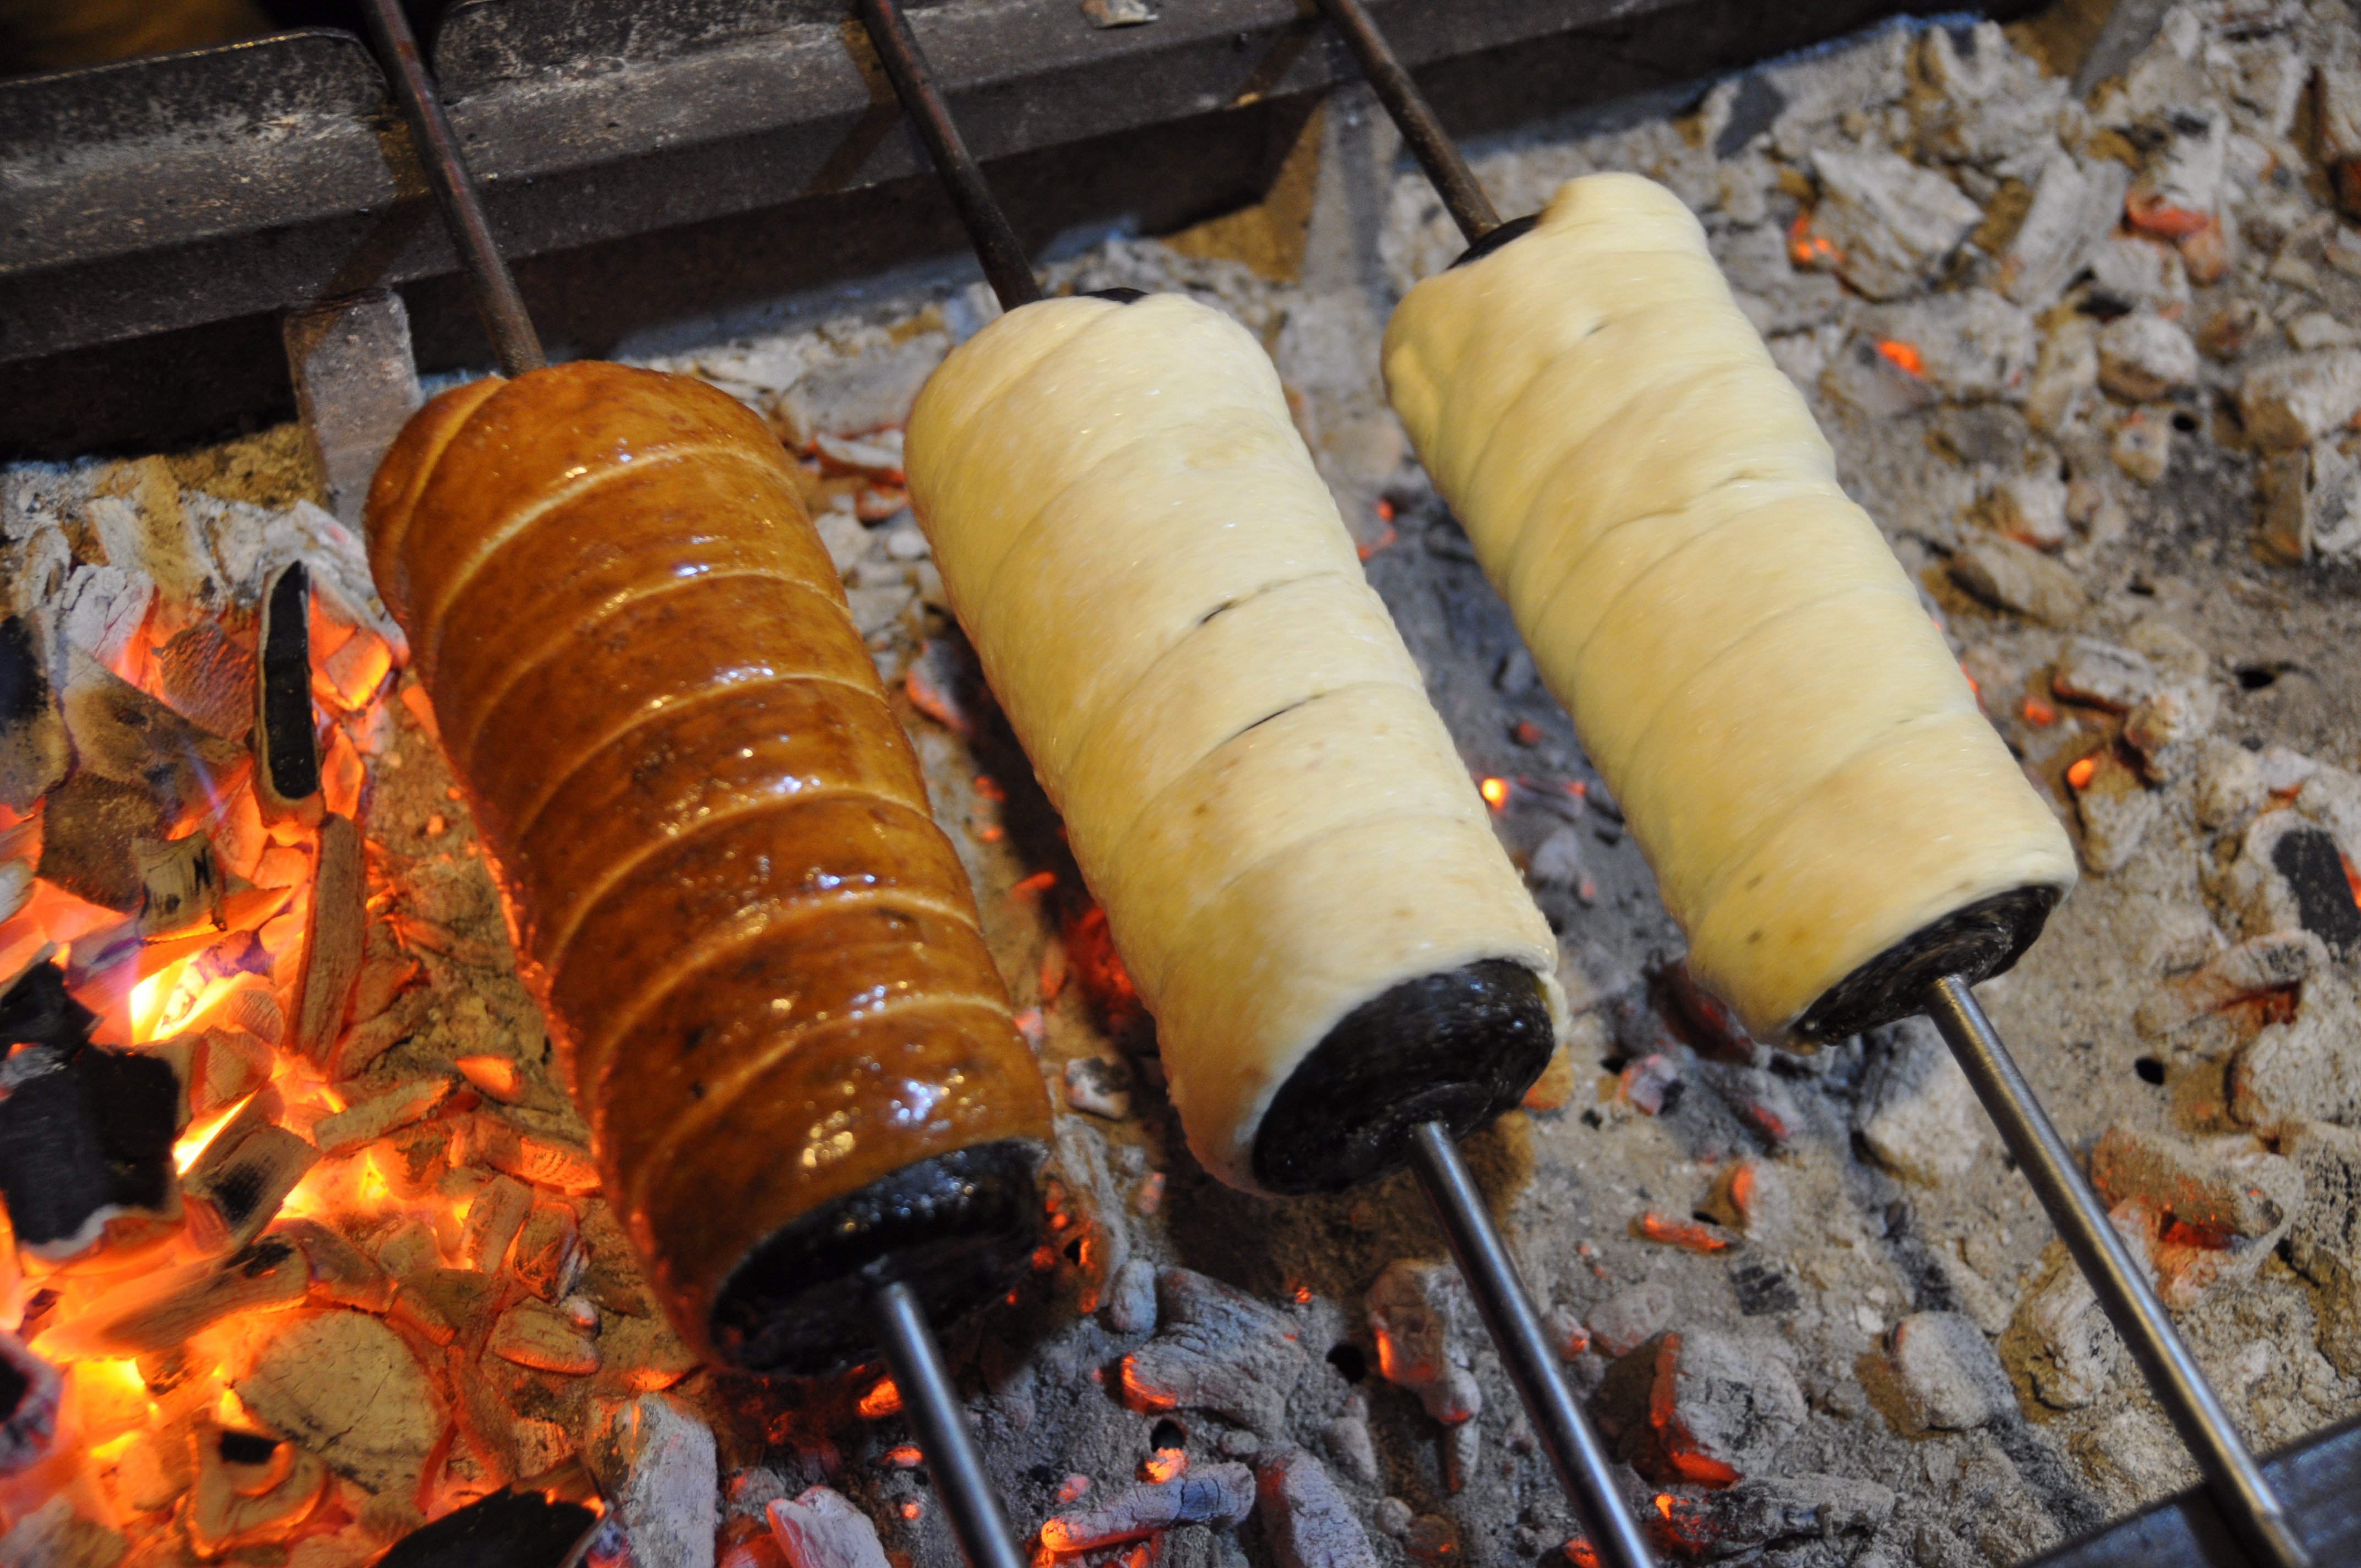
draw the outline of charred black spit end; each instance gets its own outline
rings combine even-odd
[[[1290,1194],[1338,1191],[1403,1168],[1409,1162],[1411,1129],[1436,1120],[1462,1137],[1515,1105],[1544,1068],[1554,1047],[1554,1033],[1539,977],[1520,963],[1494,959],[1403,982],[1356,1009],[1336,1025],[1281,1086],[1257,1134],[1251,1164],[1257,1181],[1272,1191]]]
[[[1455,268],[1481,259],[1533,230],[1538,225],[1540,214],[1534,214],[1506,222],[1477,240],[1450,265]]]
[[[863,1303],[875,1287],[896,1280],[912,1286],[932,1322],[945,1326],[1004,1296],[1026,1267],[1038,1241],[1042,1212],[1035,1176],[1046,1153],[1038,1144],[1012,1139],[983,1144],[919,1161],[801,1217],[772,1235],[734,1269],[717,1297],[711,1326],[712,1339],[733,1365],[766,1376],[811,1376],[840,1370],[875,1354]]]
[[[1956,974],[1971,985],[2008,970],[2036,941],[2059,895],[2054,887],[2026,886],[1993,895],[1960,909],[1894,945],[1854,970],[1811,1006],[1791,1031],[1798,1043],[1812,1047],[1924,1012],[1927,989],[1938,980]]]
[[[1090,291],[1086,297],[1108,300],[1120,304],[1127,304],[1147,298],[1146,291],[1119,287]]]

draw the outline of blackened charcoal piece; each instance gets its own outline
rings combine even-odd
[[[1273,1191],[1290,1194],[1338,1191],[1403,1168],[1409,1159],[1411,1133],[1418,1124],[1440,1119],[1455,1136],[1466,1135],[1515,1105],[1547,1064],[1555,1037],[1539,978],[1519,963],[1493,959],[1403,982],[1352,1012],[1335,1025],[1280,1087],[1256,1136],[1252,1165],[1257,1180]]]
[[[46,1259],[71,1257],[94,1242],[106,1220],[124,1212],[168,1212],[178,1193],[172,1153],[182,1095],[170,1065],[159,1058],[84,1045],[75,1047],[18,1047],[0,1070],[0,1193],[19,1244]]]
[[[1923,1012],[1927,992],[1938,980],[1956,973],[1972,985],[2009,969],[2037,939],[2059,897],[2056,888],[2028,885],[1973,903],[1918,931],[1856,969],[1807,1009],[1792,1032],[1806,1047],[1840,1039]]]
[[[1733,1267],[1729,1276],[1742,1315],[1749,1317],[1794,1311],[1802,1304],[1800,1295],[1793,1282],[1777,1267],[1761,1263],[1751,1263]]]
[[[598,1515],[580,1504],[551,1500],[538,1492],[504,1490],[485,1497],[406,1536],[379,1561],[378,1568],[557,1568],[570,1559],[576,1547],[598,1523]]]
[[[0,999],[0,1046],[28,1044],[71,1049],[84,1045],[97,1018],[69,993],[62,970],[53,961],[29,969]]]
[[[2361,943],[2361,909],[2334,838],[2324,829],[2307,828],[2282,832],[2271,848],[2271,863],[2290,886],[2301,927],[2316,935],[2340,959],[2350,957]]]
[[[29,1351],[16,1336],[0,1331],[0,1475],[16,1474],[38,1462],[49,1453],[54,1438],[62,1389],[62,1377],[56,1368]]]
[[[767,1376],[811,1376],[841,1369],[874,1354],[865,1297],[879,1283],[900,1280],[912,1286],[932,1322],[949,1324],[1000,1298],[1024,1270],[1037,1244],[1041,1210],[1034,1179],[1042,1150],[1026,1140],[999,1140],[918,1161],[796,1220],[772,1235],[734,1269],[716,1299],[710,1328],[714,1342],[735,1366]]]
[[[311,668],[308,641],[309,590],[307,567],[298,561],[283,568],[266,591],[261,628],[254,747],[265,804],[286,810],[315,795],[321,786],[311,692]]]

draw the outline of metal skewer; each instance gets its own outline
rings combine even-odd
[[[1961,976],[1938,980],[1927,993],[1923,1007],[1943,1036],[2067,1247],[2199,1466],[2231,1530],[2257,1568],[2309,1568],[2312,1559],[2295,1533],[2281,1504],[2107,1216],[2103,1206]],[[1358,0],[1319,0],[1471,246],[1502,225],[1461,154]]]
[[[915,1292],[905,1283],[879,1285],[869,1299],[873,1325],[968,1568],[1026,1568],[964,1419],[952,1379]],[[490,236],[475,187],[397,0],[367,0],[370,32],[412,130],[504,373],[512,376],[544,367],[546,360],[515,284]]]
[[[492,237],[478,192],[399,0],[368,0],[363,12],[380,64],[385,70],[442,212],[447,232],[468,277],[471,291],[503,373],[511,377],[546,367],[545,356],[511,275]]]
[[[1607,1453],[1583,1417],[1541,1323],[1540,1316],[1446,1126],[1438,1122],[1421,1124],[1412,1135],[1411,1162],[1493,1339],[1567,1494],[1587,1540],[1609,1568],[1652,1568],[1654,1561],[1615,1482]],[[897,0],[858,0],[857,8],[907,115],[925,142],[1003,307],[1010,310],[1043,298],[1030,264],[950,116]],[[1433,132],[1443,153],[1456,159],[1438,126]],[[1471,175],[1466,188],[1483,202]],[[1487,203],[1488,226],[1499,226]]]

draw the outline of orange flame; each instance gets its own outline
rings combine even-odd
[[[1506,779],[1488,776],[1479,783],[1479,792],[1485,801],[1496,812],[1505,808],[1510,795],[1510,786]]]
[[[893,1378],[883,1378],[863,1394],[857,1404],[858,1413],[866,1420],[877,1420],[899,1411],[902,1408],[902,1398]]]

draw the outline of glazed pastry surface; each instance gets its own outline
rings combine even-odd
[[[1979,708],[1972,690],[1873,521],[1838,487],[1832,454],[1805,403],[1733,302],[1694,216],[1664,187],[1631,175],[1597,174],[1564,185],[1532,232],[1413,288],[1389,323],[1383,356],[1389,393],[1433,479],[1453,507],[1655,871],[1665,903],[1690,938],[1690,967],[1762,1038],[1777,1038],[1857,968],[1957,910],[2017,888],[2065,894],[2077,874],[2070,841]]]
[[[716,1296],[752,1250],[793,1223],[919,1161],[1000,1140],[1047,1138],[1047,1096],[982,937],[966,873],[929,813],[924,784],[776,438],[739,403],[698,381],[591,361],[452,389],[414,415],[378,474],[367,516],[372,568],[409,636],[449,757],[487,837],[527,978],[543,1002],[612,1201],[684,1336],[713,1354]]]
[[[1296,431],[1270,360],[1252,336],[1218,312],[1177,295],[1126,302],[1090,298],[1050,300],[1012,311],[952,354],[921,393],[905,440],[911,496],[952,603],[1044,787],[1064,817],[1071,846],[1156,1025],[1172,1095],[1198,1158],[1225,1182],[1254,1188],[1250,1147],[1276,1091],[1342,1018],[1399,983],[1492,959],[1530,970],[1562,1027],[1554,939],[1493,834],[1485,807]]]

